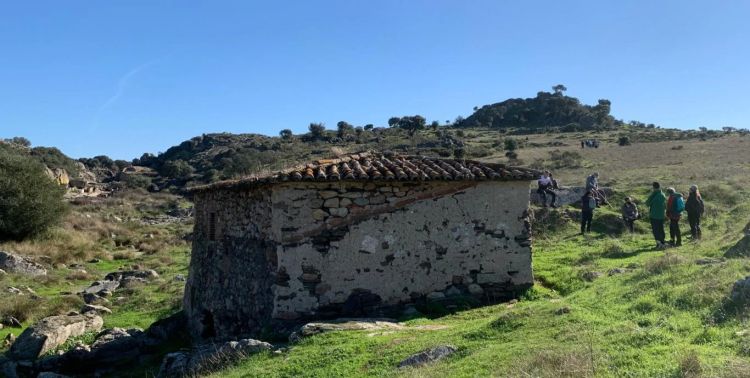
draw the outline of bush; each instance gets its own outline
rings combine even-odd
[[[621,146],[626,146],[631,145],[631,142],[630,137],[626,136],[620,136],[618,140],[618,145]]]
[[[20,240],[47,230],[51,226],[58,224],[67,210],[67,204],[63,201],[64,189],[47,176],[43,165],[29,158],[8,153],[0,153],[0,239],[7,239]]]
[[[182,179],[186,179],[190,177],[194,172],[194,168],[190,164],[183,160],[172,160],[164,163],[164,164],[160,170],[160,173],[164,176],[172,178]]]

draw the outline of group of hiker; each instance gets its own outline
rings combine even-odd
[[[662,191],[660,183],[653,181],[652,192],[644,203],[650,208],[648,214],[657,249],[672,246],[679,246],[683,243],[679,224],[683,212],[687,213],[692,239],[696,240],[701,238],[701,229],[700,224],[704,209],[704,203],[696,184],[690,187],[687,200],[684,199],[683,195],[671,187],[667,188],[666,194]],[[604,191],[599,188],[598,182],[599,174],[595,172],[586,178],[584,193],[580,201],[581,207],[581,235],[590,232],[595,208],[609,204]],[[549,206],[555,207],[556,195],[554,190],[559,188],[557,181],[553,178],[551,171],[544,171],[539,180],[537,192],[540,197],[543,206],[547,207],[547,198],[552,197]],[[635,231],[635,221],[641,217],[638,207],[632,197],[626,197],[621,207],[621,213],[624,224],[631,233]],[[666,219],[669,220],[670,239],[667,243],[664,225]]]
[[[667,195],[662,191],[660,183],[653,181],[652,188],[652,192],[646,200],[646,205],[649,206],[649,216],[653,235],[657,244],[657,248],[665,248],[669,246],[680,246],[682,243],[681,232],[679,224],[683,211],[687,213],[688,219],[693,240],[701,239],[702,234],[700,223],[704,210],[704,203],[697,186],[693,184],[690,188],[687,200],[684,200],[683,195],[671,187],[667,189]],[[664,223],[665,219],[669,219],[670,240],[667,244],[666,237],[664,229]]]
[[[595,139],[588,139],[584,140],[581,140],[581,148],[583,149],[587,147],[590,148],[598,148],[599,146],[599,141]]]

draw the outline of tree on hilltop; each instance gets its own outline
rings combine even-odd
[[[555,95],[563,95],[566,90],[567,92],[567,87],[562,84],[558,84],[552,87]]]
[[[322,139],[323,136],[325,131],[325,125],[322,123],[310,123],[309,128],[308,128],[311,135],[313,139]]]

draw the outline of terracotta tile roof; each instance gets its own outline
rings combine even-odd
[[[538,179],[540,172],[528,168],[512,167],[501,164],[485,163],[471,160],[449,159],[402,154],[363,152],[336,158],[317,160],[307,164],[269,174],[219,182],[192,188],[191,192],[227,188],[239,188],[293,181],[370,181],[383,180],[416,181],[442,180],[447,181],[477,181],[488,180],[511,181],[528,181]]]

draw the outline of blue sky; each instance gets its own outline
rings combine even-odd
[[[750,108],[748,104],[750,43],[750,1],[443,1],[439,0],[367,1],[67,1],[4,2],[0,7],[0,137],[25,136],[36,145],[56,146],[74,158],[103,154],[128,160],[147,152],[158,152],[194,136],[211,132],[251,132],[275,135],[284,127],[303,133],[310,122],[323,122],[331,129],[339,119],[355,124],[385,124],[389,116],[415,114],[442,121],[471,114],[473,106],[497,102],[512,97],[531,97],[559,82],[569,87],[568,94],[594,104],[599,97],[611,100],[614,117],[679,128],[749,126]]]

